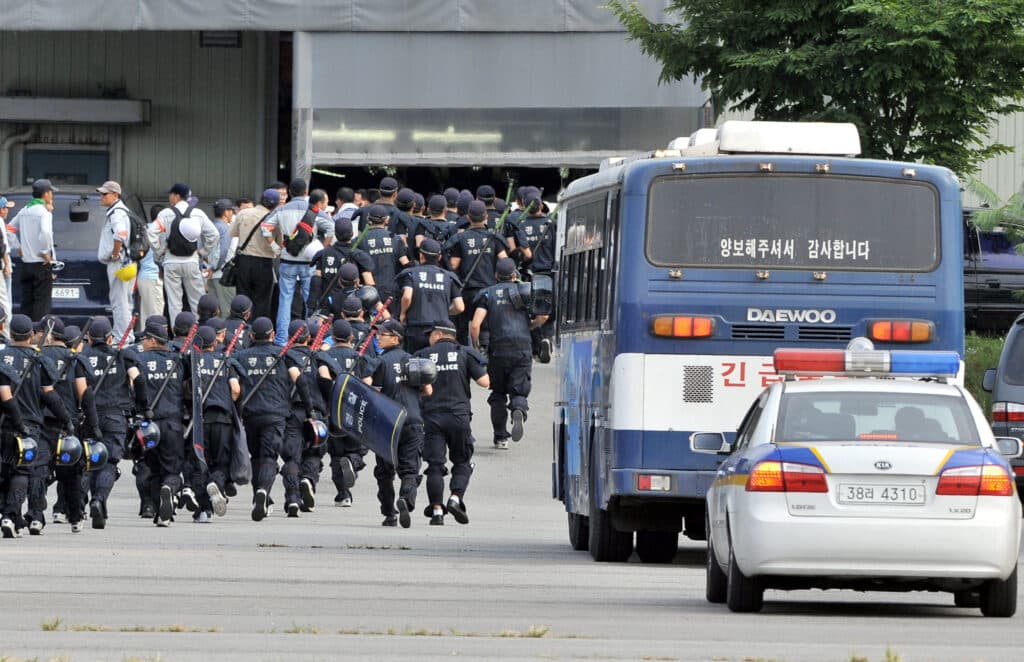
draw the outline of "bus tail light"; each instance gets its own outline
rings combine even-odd
[[[934,326],[932,322],[921,320],[905,320],[895,319],[893,320],[876,320],[868,322],[868,337],[873,341],[893,343],[921,343],[928,342],[934,339]]]
[[[1009,402],[994,402],[991,409],[993,422],[1019,422],[1024,421],[1024,404]]]
[[[941,473],[936,490],[936,495],[965,496],[1012,496],[1014,480],[1002,466],[986,464],[948,469]]]
[[[661,337],[692,338],[706,338],[713,335],[715,323],[713,318],[700,316],[672,315],[668,316],[657,316],[652,319],[651,328],[653,335]]]
[[[759,492],[824,493],[829,492],[824,470],[820,467],[805,464],[770,460],[760,462],[754,467],[749,476],[746,485],[746,492]]]
[[[669,475],[647,474],[639,474],[637,477],[637,490],[644,491],[669,492],[671,489],[671,478]]]

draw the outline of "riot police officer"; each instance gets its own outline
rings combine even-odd
[[[364,460],[367,450],[361,443],[332,425],[329,433],[328,446],[332,479],[336,489],[335,506],[348,507],[352,505],[352,495],[351,490],[358,474],[365,466]],[[333,345],[325,352],[336,364],[339,375],[348,373],[367,384],[371,384],[373,367],[367,358],[359,354],[353,343],[356,337],[349,321],[342,319],[334,321],[332,328]]]
[[[373,386],[378,387],[382,393],[404,407],[407,413],[396,451],[397,467],[377,454],[374,475],[378,484],[378,497],[384,526],[396,526],[399,522],[403,528],[408,528],[411,524],[410,511],[414,509],[423,442],[423,426],[420,410],[420,396],[429,397],[433,391],[429,384],[418,388],[409,385],[407,365],[411,356],[400,347],[405,330],[401,323],[392,318],[379,323],[377,332],[383,352],[378,358],[372,379]],[[396,472],[401,481],[397,503],[395,499],[394,480]]]
[[[364,248],[374,262],[372,273],[377,289],[383,299],[392,298],[392,315],[398,315],[398,298],[395,278],[401,269],[409,264],[405,242],[400,236],[386,227],[389,217],[387,209],[383,205],[376,204],[369,207],[367,217],[371,226],[364,236]]]
[[[183,416],[186,404],[186,393],[192,392],[189,383],[188,355],[170,348],[166,320],[160,316],[152,316],[145,324],[141,353],[124,355],[125,365],[134,390],[137,410],[143,412],[145,421],[156,424],[159,431],[159,441],[155,448],[145,452],[143,459],[149,470],[148,498],[158,506],[154,522],[158,527],[169,527],[175,514],[174,495],[182,490],[182,473],[185,469],[185,446]]]
[[[89,328],[89,343],[78,356],[74,372],[75,391],[90,429],[106,445],[110,459],[107,465],[83,475],[82,497],[89,497],[89,514],[91,526],[96,529],[104,529],[108,518],[107,501],[117,477],[117,464],[124,455],[124,442],[127,430],[126,413],[131,410],[132,404],[125,364],[118,350],[111,345],[112,329],[109,320],[98,317]]]
[[[341,279],[338,269],[350,263],[356,268],[357,276],[364,284],[374,285],[373,272],[374,262],[365,251],[352,245],[353,228],[351,220],[347,219],[335,220],[335,242],[315,255],[313,259],[314,273],[311,283],[309,298],[309,306],[311,310],[316,311],[328,308],[328,301],[341,288],[337,285]],[[348,279],[353,282],[357,279]]]
[[[452,270],[456,273],[463,286],[463,299],[472,304],[480,290],[495,284],[495,272],[496,264],[499,259],[508,257],[508,246],[504,239],[486,228],[487,210],[483,202],[475,200],[469,204],[468,215],[470,225],[468,229],[455,235],[449,242],[447,249]],[[459,341],[463,344],[469,344],[468,328],[473,313],[468,310],[457,318]]]
[[[423,241],[420,247],[420,265],[405,270],[398,276],[398,283],[402,288],[400,320],[406,328],[405,347],[408,352],[413,353],[427,346],[427,334],[436,319],[448,319],[448,315],[462,313],[465,309],[460,284],[456,276],[438,265],[442,247],[436,240],[429,238]]]
[[[38,442],[44,418],[44,407],[58,419],[62,431],[70,431],[70,418],[54,385],[58,376],[54,364],[32,344],[34,328],[30,318],[20,314],[12,317],[10,327],[11,344],[0,350],[0,405],[3,411],[3,470],[6,493],[0,521],[0,530],[4,538],[15,538],[26,525],[22,512],[27,498],[32,463],[36,461]],[[34,519],[29,532],[36,535],[42,532],[43,522]]]
[[[554,221],[543,212],[543,203],[538,190],[531,188],[525,195],[523,202],[524,206],[520,220],[520,227],[529,242],[529,246],[532,250],[532,259],[528,262],[529,274],[535,289],[550,282],[555,263],[555,249],[557,228]],[[551,356],[551,340],[553,336],[553,311],[545,310],[548,316],[548,321],[533,330],[531,334],[534,354],[543,363],[549,363]],[[548,292],[546,297],[550,300],[552,293]]]
[[[455,224],[448,221],[446,214],[446,200],[444,196],[434,195],[430,199],[427,205],[428,217],[419,220],[418,224],[413,234],[413,242],[418,248],[426,238],[433,239],[443,246],[450,238],[456,229]]]
[[[253,304],[252,300],[246,295],[239,294],[232,299],[230,305],[229,317],[225,321],[225,337],[233,337],[238,327],[249,322],[252,314]],[[250,338],[248,334],[244,334],[238,339],[237,346],[239,350],[248,347],[250,342]]]
[[[241,411],[253,466],[253,506],[251,516],[254,521],[262,521],[270,512],[270,494],[278,469],[277,462],[285,440],[286,418],[291,409],[290,391],[293,383],[297,385],[297,392],[302,402],[307,419],[312,417],[312,406],[306,382],[299,380],[300,368],[286,361],[284,349],[274,344],[274,326],[269,318],[259,317],[252,324],[253,344],[238,354],[243,397]]]
[[[429,347],[419,351],[415,356],[430,359],[438,367],[433,396],[423,399],[421,407],[424,423],[425,444],[423,456],[428,465],[426,472],[427,492],[430,504],[425,511],[431,525],[444,525],[443,492],[447,453],[452,463],[452,474],[447,511],[460,523],[465,524],[469,521],[465,501],[465,492],[473,470],[472,459],[474,442],[471,429],[471,404],[470,379],[485,388],[491,386],[484,357],[474,349],[458,344],[454,324],[445,319],[434,323],[429,334]]]
[[[507,449],[509,436],[515,441],[521,440],[528,407],[532,364],[531,330],[545,322],[547,317],[542,315],[531,318],[529,296],[524,294],[514,279],[516,274],[514,261],[504,258],[499,260],[496,269],[498,283],[481,291],[475,302],[471,331],[474,346],[478,346],[482,326],[486,320],[491,333],[488,351],[488,370],[492,392],[488,399],[496,449]],[[508,410],[511,410],[512,428],[510,433],[507,428]]]

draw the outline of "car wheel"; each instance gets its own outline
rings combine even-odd
[[[963,608],[979,608],[981,605],[981,600],[980,595],[977,590],[965,590],[961,591],[957,591],[953,593],[955,606]]]
[[[1005,580],[994,579],[987,581],[981,590],[981,611],[983,615],[991,617],[1011,617],[1015,614],[1017,602],[1017,569],[1016,566],[1010,576]]]
[[[763,606],[763,585],[755,578],[747,578],[741,571],[735,559],[734,553],[730,550],[727,580],[726,600],[729,610],[735,612],[759,612]]]
[[[711,536],[709,534],[708,539],[706,558],[706,597],[707,601],[715,604],[721,604],[726,602],[727,598],[727,583],[728,579],[718,563]]]
[[[678,533],[673,531],[636,531],[636,549],[638,556],[643,563],[660,564],[667,564],[673,562],[678,549]]]
[[[589,520],[587,516],[569,512],[568,515],[568,526],[569,538],[572,549],[576,551],[587,551],[589,544]]]

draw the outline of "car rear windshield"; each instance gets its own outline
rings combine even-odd
[[[1009,334],[1008,347],[1004,349],[1004,354],[1007,359],[1001,359],[1001,366],[1003,373],[1002,379],[1007,383],[1015,385],[1024,385],[1024,334],[1018,328],[1017,332]]]
[[[934,442],[969,445],[980,445],[980,437],[966,402],[961,397],[927,394],[893,393],[881,389],[876,392],[842,392],[786,393],[782,396],[775,437],[777,441],[899,441]]]
[[[692,176],[657,179],[649,192],[646,249],[650,263],[663,266],[777,268],[836,270],[880,270],[904,272],[933,271],[939,264],[939,204],[937,191],[930,184],[878,178],[786,175],[764,175]]]

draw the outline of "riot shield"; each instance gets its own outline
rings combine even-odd
[[[346,433],[381,457],[396,465],[396,451],[407,413],[403,407],[350,374],[346,374],[339,377],[335,382],[330,405],[331,421],[336,428]]]

